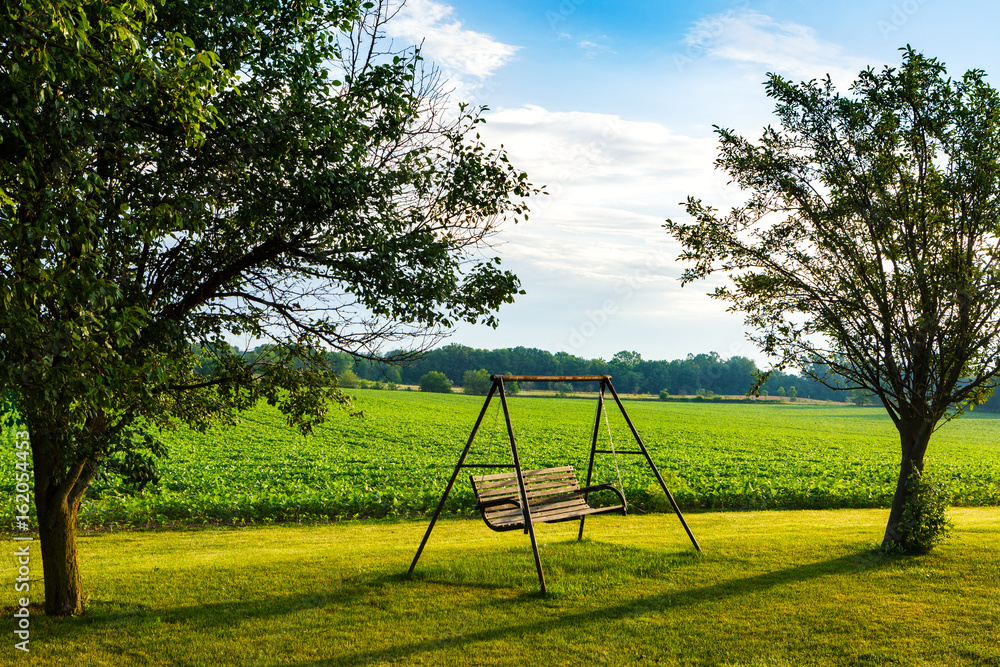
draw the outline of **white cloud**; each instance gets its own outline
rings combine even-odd
[[[482,134],[492,144],[504,144],[514,164],[528,173],[533,182],[546,185],[551,195],[534,202],[547,220],[562,219],[575,220],[577,213],[570,213],[569,209],[600,210],[603,217],[609,211],[618,211],[628,217],[651,216],[657,219],[679,212],[678,203],[690,194],[726,204],[735,202],[733,190],[726,187],[726,176],[713,169],[718,145],[714,136],[692,137],[677,133],[659,123],[630,121],[615,115],[581,112],[555,112],[529,105],[518,109],[503,110],[488,114]],[[601,226],[623,234],[613,221]],[[633,238],[638,230],[632,224],[624,234]]]
[[[864,59],[844,54],[842,48],[837,44],[821,39],[813,28],[790,22],[779,22],[769,16],[751,10],[741,9],[708,16],[696,22],[685,35],[684,41],[690,55],[705,55],[711,58],[728,60],[758,66],[757,75],[763,69],[801,80],[820,79],[829,74],[836,85],[845,89],[869,63]]]
[[[719,322],[717,349],[724,353],[743,338],[740,317],[724,313],[724,306],[704,295],[712,287],[703,283],[682,289],[677,279],[684,268],[675,261],[681,249],[662,228],[664,218],[685,219],[682,202],[689,193],[721,208],[741,200],[740,191],[727,187],[725,175],[715,171],[716,138],[684,136],[658,123],[629,121],[615,115],[579,112],[554,112],[534,105],[488,113],[481,133],[489,145],[504,145],[514,166],[527,172],[533,183],[546,186],[551,196],[534,198],[529,221],[507,227],[498,238],[503,264],[520,276],[527,294],[502,311],[499,332],[462,335],[462,342],[486,346],[533,344],[550,350],[563,349],[586,356],[608,356],[629,345],[656,359],[701,348],[705,341],[690,339],[691,322]]]
[[[423,43],[424,56],[440,65],[450,75],[463,75],[484,79],[508,62],[520,47],[504,44],[483,33],[465,29],[462,22],[455,17],[453,7],[433,0],[408,0],[403,8],[387,25],[387,30],[392,36],[414,44]]]

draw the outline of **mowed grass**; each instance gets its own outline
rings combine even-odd
[[[60,620],[32,617],[30,653],[16,657],[16,665],[309,665],[996,665],[1000,664],[1000,508],[954,508],[956,535],[930,554],[918,557],[883,557],[870,549],[885,524],[884,510],[700,513],[687,517],[705,552],[695,554],[674,516],[595,517],[587,521],[587,540],[577,544],[574,523],[538,527],[550,595],[540,597],[527,537],[518,533],[493,534],[478,520],[448,519],[438,525],[412,579],[404,575],[427,523],[410,521],[89,534],[79,540],[88,601],[83,617]],[[8,548],[0,559],[8,582],[15,562]],[[0,655],[14,664],[10,637]]]
[[[162,482],[134,496],[98,481],[79,518],[82,526],[254,523],[326,520],[332,518],[424,516],[436,506],[484,400],[475,396],[360,390],[353,392],[360,417],[335,409],[314,435],[306,438],[290,430],[277,410],[261,404],[236,427],[219,427],[203,434],[184,429],[164,434],[170,457],[160,462]],[[875,508],[889,506],[898,471],[899,445],[895,429],[882,409],[788,404],[703,404],[626,400],[627,410],[682,507],[689,510]],[[928,453],[928,472],[952,485],[955,505],[1000,505],[1000,415],[973,413],[945,425],[933,438]],[[513,397],[509,403],[522,461],[527,468],[572,464],[585,476],[596,399]],[[635,509],[665,509],[665,501],[642,457],[613,456],[600,456],[594,481],[617,483],[619,470],[627,497]],[[470,462],[510,462],[504,423],[495,400],[470,455]],[[475,502],[464,474],[446,506],[449,514],[469,513]],[[613,404],[607,412],[616,449],[635,449],[626,425]],[[9,442],[0,453],[0,492],[13,496],[13,447]],[[12,504],[0,505],[0,528],[12,526]],[[607,432],[601,424],[601,445],[609,447]]]

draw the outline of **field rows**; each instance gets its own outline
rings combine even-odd
[[[426,515],[436,505],[483,401],[479,397],[360,390],[354,393],[363,417],[337,411],[308,439],[288,429],[280,415],[266,405],[255,409],[238,426],[199,433],[182,430],[164,435],[171,456],[161,464],[162,481],[138,496],[125,494],[112,486],[98,483],[80,515],[80,524],[92,526],[263,522],[336,518]],[[891,423],[879,409],[830,406],[698,404],[627,401],[628,411],[680,505],[686,509],[887,508],[898,471],[898,440]],[[950,482],[958,505],[1000,505],[1000,417],[975,413],[944,426],[931,441],[927,471]],[[527,468],[572,464],[584,476],[596,400],[517,397],[511,399],[512,419],[522,461]],[[631,507],[641,510],[664,509],[666,502],[642,457],[620,455],[617,469],[612,455],[600,457],[593,482],[617,482],[619,474]],[[509,463],[503,418],[491,409],[469,457],[470,462]],[[461,476],[448,502],[448,512],[469,512],[474,502],[466,475]],[[607,411],[615,449],[635,449],[629,432],[616,408]],[[4,446],[0,487],[11,497],[13,474],[12,446]],[[0,525],[11,527],[11,507],[0,509]],[[602,422],[601,446],[609,446]]]

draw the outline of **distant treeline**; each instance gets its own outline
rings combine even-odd
[[[454,385],[461,386],[466,371],[484,369],[494,374],[537,375],[612,375],[615,389],[620,393],[648,394],[657,395],[664,390],[671,395],[745,395],[753,385],[758,368],[752,359],[736,356],[724,359],[717,353],[689,355],[684,359],[653,361],[643,360],[638,352],[621,351],[609,361],[601,359],[586,359],[564,352],[553,353],[535,348],[520,347],[492,350],[477,349],[457,344],[451,344],[431,351],[407,367],[384,366],[365,361],[355,361],[347,355],[339,355],[338,371],[350,369],[360,378],[372,381],[417,384],[422,376],[431,371],[443,372]],[[762,388],[771,396],[785,395],[822,400],[845,401],[849,395],[842,391],[836,392],[818,383],[797,375],[774,372]],[[548,389],[569,391],[571,387],[557,386],[553,383],[522,384],[521,390]],[[596,390],[596,384],[577,383],[572,390]]]
[[[611,375],[616,390],[621,393],[681,396],[745,395],[753,385],[758,369],[754,360],[737,355],[724,360],[718,353],[689,354],[683,359],[651,361],[643,360],[638,352],[620,351],[610,360],[586,359],[564,352],[552,353],[541,349],[521,347],[489,350],[451,344],[430,351],[407,366],[397,366],[356,359],[344,353],[328,354],[338,374],[373,383],[419,385],[420,378],[431,371],[442,372],[457,387],[461,387],[466,372],[484,369],[493,374],[538,375]],[[877,403],[872,396],[860,391],[836,391],[806,377],[774,371],[762,387],[762,395],[783,396],[871,405]],[[596,390],[597,384],[578,383],[572,386],[553,383],[521,383],[521,390],[546,389],[570,392]],[[1000,412],[1000,391],[975,411]],[[250,357],[267,354],[268,345],[243,353]],[[204,365],[212,363],[206,357]]]

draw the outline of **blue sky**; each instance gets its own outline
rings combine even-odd
[[[530,221],[505,227],[493,249],[520,278],[527,293],[500,310],[500,328],[460,326],[447,341],[485,348],[524,346],[608,359],[620,349],[637,350],[647,359],[671,359],[708,351],[765,360],[746,339],[741,317],[705,295],[718,283],[706,282],[680,287],[679,247],[660,228],[665,218],[684,219],[680,203],[690,194],[723,208],[742,198],[712,166],[716,151],[712,125],[729,126],[755,138],[773,118],[762,84],[768,71],[798,80],[830,76],[844,91],[861,68],[899,64],[899,48],[907,44],[945,62],[952,77],[974,67],[1000,77],[1000,52],[996,49],[1000,10],[995,4],[936,0],[819,2],[793,1],[678,2],[573,0],[410,0],[388,27],[395,40],[424,43],[424,55],[438,63],[455,89],[454,98],[489,106],[483,137],[492,145],[504,144],[513,162],[529,173],[533,182],[546,185],[550,195],[534,201]]]

